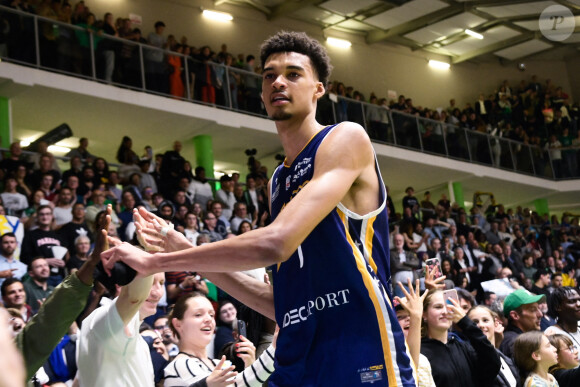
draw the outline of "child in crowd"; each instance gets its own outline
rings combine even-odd
[[[524,387],[558,387],[559,385],[554,376],[549,373],[549,368],[558,363],[557,349],[552,345],[547,337],[540,331],[532,331],[521,334],[516,340],[514,346],[514,359],[521,372],[522,379],[525,377]]]

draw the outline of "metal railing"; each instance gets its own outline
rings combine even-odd
[[[142,43],[137,35],[127,35],[127,39],[106,35],[91,26],[78,26],[0,6],[0,30],[4,32],[4,39],[0,39],[0,58],[6,61],[132,89],[259,116],[267,117],[260,99],[262,76],[253,72],[208,60],[204,61],[172,51],[164,50]],[[325,125],[347,120],[357,122],[365,128],[373,141],[516,172],[549,179],[579,178],[566,173],[566,161],[555,158],[557,150],[546,150],[538,147],[445,123],[338,96],[331,98],[327,94],[318,103],[317,119]]]

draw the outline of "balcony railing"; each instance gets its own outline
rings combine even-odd
[[[132,89],[259,116],[267,117],[260,98],[262,78],[259,74],[222,63],[197,60],[177,52],[159,49],[140,42],[137,35],[130,35],[128,39],[118,38],[104,34],[91,26],[74,25],[0,6],[0,28],[5,39],[0,39],[0,59],[6,61]],[[349,120],[361,124],[374,142],[386,144],[548,179],[579,178],[565,174],[566,157],[572,153],[577,157],[578,149],[550,150],[432,120],[343,97],[327,95],[319,101],[317,117],[322,124],[329,124]],[[563,156],[561,161],[556,156],[561,152]]]

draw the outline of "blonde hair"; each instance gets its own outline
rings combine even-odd
[[[431,304],[432,299],[436,294],[441,293],[442,293],[442,291],[438,289],[432,289],[430,290],[429,290],[423,304],[423,313],[427,312],[428,308]],[[421,327],[421,336],[424,337],[428,337],[428,324],[425,318],[423,321]]]

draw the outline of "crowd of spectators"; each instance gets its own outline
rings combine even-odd
[[[269,223],[266,187],[269,172],[250,155],[245,185],[237,174],[220,176],[220,189],[215,190],[201,166],[194,167],[181,156],[181,142],[174,142],[172,149],[162,154],[153,154],[147,146],[140,157],[134,150],[132,139],[124,136],[117,151],[118,169],[110,168],[106,160],[90,153],[88,138],[80,139],[78,147],[70,151],[70,168],[62,171],[55,167],[54,156],[49,153],[23,155],[19,142],[13,144],[0,162],[0,173],[4,176],[0,209],[14,227],[14,233],[6,233],[1,237],[0,278],[4,306],[11,309],[25,325],[39,310],[44,301],[67,276],[80,270],[90,259],[91,246],[109,203],[114,208],[108,234],[136,244],[136,228],[133,222],[133,209],[143,206],[174,226],[194,245],[230,238]],[[391,219],[391,268],[394,284],[417,278],[429,259],[438,259],[447,287],[460,289],[460,304],[467,309],[479,302],[488,304],[501,314],[500,299],[480,285],[493,280],[506,278],[510,286],[545,295],[563,286],[577,287],[580,276],[580,237],[579,217],[566,213],[560,219],[521,208],[505,210],[503,206],[480,203],[467,211],[443,196],[434,204],[428,191],[420,202],[409,186],[402,201],[403,212],[397,214],[389,195],[388,207]],[[207,296],[222,319],[217,337],[222,348],[232,328],[232,309],[239,309],[245,320],[251,321],[248,337],[256,348],[264,347],[264,337],[272,337],[273,325],[194,272],[165,272],[164,292],[155,315],[148,320],[151,325],[160,327],[152,335],[165,344],[169,359],[179,346],[179,341],[168,332],[165,320],[172,304],[183,295],[196,290]],[[56,365],[49,362],[42,367],[49,379],[54,376]],[[106,288],[96,287],[91,297],[99,299],[107,294]],[[22,237],[18,238],[18,223],[24,228]],[[214,347],[214,353],[218,358],[221,348]],[[544,318],[547,323],[555,321],[553,316]],[[263,272],[251,274],[259,279]],[[94,308],[99,302],[89,302]],[[395,294],[402,295],[395,286]]]
[[[259,85],[260,79],[257,70],[253,55],[239,54],[235,56],[228,52],[227,45],[223,44],[219,52],[214,52],[208,45],[197,47],[191,46],[185,36],[178,39],[173,35],[165,35],[166,24],[162,21],[157,21],[152,32],[146,35],[127,18],[116,18],[108,12],[100,19],[94,15],[84,1],[77,2],[73,8],[67,1],[32,1],[6,0],[2,5],[57,21],[59,24],[40,21],[40,64],[45,67],[86,76],[93,76],[92,62],[94,58],[96,77],[105,82],[142,88],[144,78],[147,90],[173,96],[177,98],[190,98],[210,104],[226,106],[255,113],[262,113]],[[31,19],[7,12],[0,12],[0,24],[5,28],[0,28],[0,56],[28,63],[36,63],[34,47],[34,25]],[[138,43],[145,44],[142,54]],[[144,59],[144,69],[141,68],[141,54]],[[70,28],[66,25],[73,25],[81,28]]]
[[[324,125],[347,120],[359,123],[366,128],[371,138],[465,159],[473,159],[482,163],[562,178],[578,177],[580,172],[578,164],[580,140],[578,128],[579,111],[578,104],[571,105],[568,93],[548,79],[542,84],[534,74],[529,80],[522,80],[516,88],[506,80],[488,94],[481,93],[474,103],[468,102],[462,107],[450,98],[448,107],[436,109],[413,105],[413,99],[401,95],[395,100],[377,96],[373,91],[367,100],[362,92],[339,81],[332,81],[327,88],[327,93],[319,102],[317,118]],[[40,23],[40,57],[42,66],[92,77],[92,58],[95,58],[95,75],[106,82],[141,88],[144,78],[147,90],[181,98],[187,98],[259,114],[265,113],[260,98],[260,72],[253,55],[231,54],[224,43],[218,52],[206,45],[197,47],[189,45],[188,38],[165,34],[166,24],[162,21],[157,21],[152,32],[145,36],[128,18],[116,18],[108,12],[99,20],[82,0],[73,7],[66,1],[33,1],[7,0],[2,5],[53,19],[65,24]],[[35,63],[33,25],[29,20],[10,13],[1,13],[0,21],[5,25],[0,43],[0,55],[24,62]],[[510,152],[499,140],[507,139],[536,147],[531,158],[527,149],[513,146]],[[472,133],[489,134],[497,138],[489,142],[474,135],[465,141],[463,129]],[[396,114],[389,118],[388,110],[421,117],[419,122],[404,115]],[[141,56],[139,47],[136,43],[146,44],[142,52],[145,73],[141,74]],[[66,28],[67,24],[83,27],[86,31]]]
[[[239,174],[225,175],[219,179],[219,189],[215,190],[214,181],[208,181],[203,166],[194,167],[180,155],[181,143],[177,140],[169,152],[153,155],[149,146],[145,148],[142,157],[133,152],[132,139],[123,137],[117,153],[118,167],[113,171],[106,160],[90,153],[88,139],[82,137],[78,147],[70,151],[70,168],[63,171],[59,169],[52,153],[24,154],[18,142],[13,143],[0,162],[0,174],[3,178],[0,189],[0,214],[5,216],[12,232],[4,233],[0,239],[0,277],[3,305],[17,315],[19,321],[17,333],[38,313],[45,300],[49,297],[68,275],[78,272],[90,259],[93,243],[105,216],[107,205],[112,205],[111,223],[107,234],[136,244],[136,228],[133,221],[133,210],[142,206],[175,226],[192,244],[197,245],[234,237],[257,227],[263,227],[269,223],[269,208],[266,195],[267,171],[253,156],[249,160],[249,171],[242,185]],[[149,323],[154,326],[158,318],[167,315],[170,306],[182,295],[197,291],[208,297],[216,309],[219,302],[228,302],[247,321],[252,321],[246,336],[254,341],[259,355],[267,346],[263,347],[263,336],[272,340],[274,326],[194,272],[168,272],[157,314],[150,318]],[[47,362],[38,376],[41,381],[46,375],[52,382],[58,364]],[[95,287],[93,309],[105,294],[115,295],[114,290],[101,287]],[[171,354],[175,355],[175,339],[162,336]],[[222,345],[233,342],[221,334],[215,353],[217,358]],[[227,318],[221,325],[226,329],[233,321]],[[262,279],[265,270],[252,274]],[[73,366],[66,375],[74,377]],[[46,150],[46,144],[40,144],[40,148]]]

